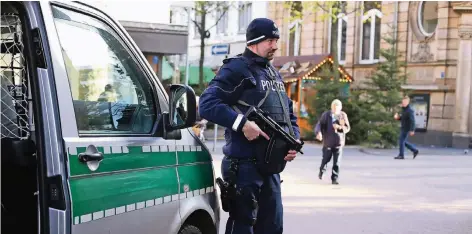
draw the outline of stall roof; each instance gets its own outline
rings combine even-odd
[[[281,67],[285,64],[289,62],[293,62],[296,61],[299,63],[310,62],[314,64],[318,64],[323,61],[326,57],[330,57],[330,55],[328,54],[317,54],[313,55],[295,56],[284,56],[274,57],[273,66],[276,67]]]
[[[324,63],[329,62],[333,64],[334,62],[330,54],[314,54],[316,55],[292,56],[283,56],[275,57],[273,61],[273,66],[277,68],[281,74],[284,80],[289,79],[293,79],[304,78],[308,75],[318,70]],[[352,76],[346,71],[342,65],[338,65],[341,72],[349,82],[352,82],[353,80]]]

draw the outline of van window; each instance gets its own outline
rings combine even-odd
[[[54,18],[68,75],[79,134],[147,134],[151,132],[157,115],[153,95],[152,83],[148,80],[143,72],[112,28],[101,22],[89,16],[60,8],[53,7]]]

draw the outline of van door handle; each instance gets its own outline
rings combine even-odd
[[[102,153],[100,152],[88,153],[90,152],[83,152],[78,155],[79,161],[85,163],[91,161],[100,161],[104,158]]]
[[[86,163],[88,168],[92,171],[96,171],[104,157],[103,158],[103,153],[99,152],[97,148],[93,145],[89,145],[85,151],[86,152],[79,153],[78,158],[80,162],[85,163]]]

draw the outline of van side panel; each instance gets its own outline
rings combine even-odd
[[[157,234],[155,233],[172,234],[177,233],[184,220],[196,210],[205,210],[218,228],[219,216],[219,208],[214,183],[214,177],[211,156],[187,129],[182,130],[182,139],[178,141],[146,136],[141,137],[133,136],[123,137],[111,135],[99,136],[93,135],[79,136],[76,116],[68,74],[64,58],[49,3],[41,2],[42,11],[46,20],[49,40],[53,45],[51,54],[54,61],[55,83],[57,87],[61,127],[63,138],[65,154],[58,162],[62,162],[64,174],[70,194],[70,216],[72,234],[116,233]],[[95,146],[97,150],[103,154],[103,159],[96,168],[80,161],[77,157],[91,145]],[[81,14],[92,13],[90,17],[98,16],[109,23],[114,21],[97,11],[76,3],[56,3],[71,8]],[[136,53],[137,47],[126,39],[124,29],[122,33],[116,32],[119,38],[127,45],[132,44],[132,54]],[[147,70],[151,71],[149,64],[145,64]],[[161,112],[169,107],[161,106]],[[158,97],[167,96],[159,92]]]
[[[209,197],[214,193],[213,181],[213,171],[210,154],[200,146],[189,145],[192,141],[175,146],[175,141],[158,138],[116,138],[112,141],[107,138],[66,138],[72,204],[73,233],[101,233],[113,230],[112,233],[128,233],[132,230],[138,233],[176,233],[181,226],[179,208],[179,202],[194,204],[193,200],[199,201],[191,207],[207,210],[214,219]],[[91,171],[86,164],[79,162],[77,155],[85,151],[87,146],[92,143],[105,155],[96,171]],[[126,224],[127,228],[118,228],[119,224]]]
[[[79,162],[78,157],[79,153],[85,152],[86,147],[69,147],[70,183],[72,193],[74,225],[95,219],[92,214],[96,213],[97,219],[105,217],[105,210],[109,216],[123,212],[129,212],[152,206],[161,200],[165,203],[178,200],[175,195],[178,194],[178,181],[175,169],[176,161],[176,151],[168,152],[168,145],[139,146],[97,146],[99,151],[104,154],[104,159],[93,173],[86,164]],[[161,152],[157,150],[166,148],[166,152]],[[155,142],[161,144],[167,142]],[[101,211],[103,215],[99,216]]]
[[[197,140],[197,138],[190,129],[182,129],[182,139],[177,141],[177,146],[182,145],[190,145],[190,151],[186,150],[180,151],[177,152],[178,158],[178,173],[180,181],[180,191],[187,199],[181,200],[180,207],[180,211],[182,222],[186,222],[189,216],[197,210],[205,210],[214,225],[218,231],[220,217],[219,219],[219,202],[216,190],[214,186],[215,180],[211,154],[209,152],[203,144]]]
[[[175,148],[175,141],[149,137],[126,137],[100,138],[89,137],[85,138],[66,138],[68,156],[69,180],[71,191],[73,227],[72,225],[72,234],[83,233],[169,233],[169,230],[180,228],[180,218],[178,210],[179,204],[179,198],[178,194],[179,188],[176,165],[177,158]],[[93,144],[104,157],[95,171],[91,170],[87,164],[79,161],[78,155],[86,150],[86,146]]]

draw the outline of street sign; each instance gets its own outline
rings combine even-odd
[[[211,49],[212,55],[229,55],[230,51],[230,45],[228,44],[221,44],[217,45],[213,45]]]

